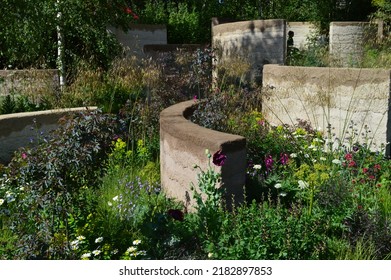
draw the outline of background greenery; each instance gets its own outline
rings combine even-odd
[[[241,20],[283,18],[290,21],[310,21],[320,23],[322,28],[326,28],[331,21],[351,20],[367,20],[370,15],[390,22],[390,5],[388,1],[380,0],[362,0],[352,1],[322,0],[316,1],[300,0],[226,0],[176,1],[166,0],[125,1],[117,0],[113,1],[91,0],[86,1],[78,0],[41,0],[37,1],[23,0],[14,1],[8,0],[0,0],[0,68],[56,68],[58,27],[63,37],[64,59],[67,75],[74,75],[75,65],[81,62],[86,63],[90,67],[107,69],[114,57],[120,54],[121,50],[113,35],[107,32],[107,26],[112,25],[126,30],[131,22],[166,24],[168,29],[168,43],[210,43],[211,27],[211,18],[216,17],[234,20]]]

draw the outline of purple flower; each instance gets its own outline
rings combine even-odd
[[[223,166],[227,157],[225,154],[223,154],[221,150],[220,150],[215,153],[214,153],[212,162],[217,166]]]
[[[268,155],[265,160],[265,165],[267,172],[270,172],[272,170],[273,166],[273,159],[271,155]]]
[[[285,153],[281,153],[280,156],[280,161],[282,165],[286,165],[288,162],[289,158],[287,154]]]

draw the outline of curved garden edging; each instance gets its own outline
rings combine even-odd
[[[58,128],[58,120],[65,115],[71,112],[76,112],[88,110],[95,110],[97,107],[76,107],[78,108],[73,108],[49,110],[32,112],[17,113],[11,114],[0,115],[0,163],[6,164],[11,160],[14,153],[17,150],[21,147],[29,145],[33,139],[41,134],[45,134],[51,130]]]
[[[241,201],[243,198],[243,188],[245,184],[246,164],[246,139],[241,136],[224,133],[202,127],[192,122],[188,119],[194,111],[196,102],[192,100],[190,101],[182,102],[165,109],[160,114],[160,157],[161,179],[162,187],[169,196],[176,198],[192,205],[192,199],[191,184],[197,185],[197,175],[200,171],[193,165],[197,165],[205,171],[208,167],[208,159],[205,153],[205,149],[209,149],[212,154],[220,149],[227,157],[224,165],[220,167],[214,166],[215,170],[221,172],[223,186],[226,190],[226,196],[229,200],[235,195],[235,201]]]

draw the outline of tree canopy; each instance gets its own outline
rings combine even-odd
[[[44,68],[55,68],[57,55],[58,31],[60,31],[64,52],[64,58],[68,65],[77,60],[84,60],[92,66],[97,67],[106,67],[108,63],[120,50],[119,45],[115,37],[106,30],[109,25],[126,29],[129,23],[135,20],[135,15],[125,1],[117,0],[40,0],[36,1],[28,0],[0,0],[0,68],[23,68],[27,67]]]
[[[69,70],[75,62],[82,61],[93,67],[107,68],[114,57],[120,53],[121,49],[115,37],[106,30],[108,26],[120,27],[126,30],[130,22],[135,22],[167,25],[169,43],[209,43],[211,34],[211,18],[216,17],[237,20],[241,20],[283,18],[289,21],[309,21],[321,23],[325,27],[332,21],[353,20],[367,20],[369,15],[376,10],[376,17],[390,20],[391,5],[389,0],[357,0],[353,1],[341,0],[190,0],[136,0],[132,1],[114,0],[0,0],[0,69],[9,68],[56,68],[58,35],[61,34],[63,46],[63,57]]]

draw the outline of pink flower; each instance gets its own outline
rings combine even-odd
[[[363,168],[362,172],[363,170],[363,173],[366,173],[370,170],[367,168]]]
[[[352,154],[348,153],[350,154],[346,154],[345,157],[345,158],[348,162],[352,161],[353,157]]]
[[[27,154],[23,152],[21,155],[21,156],[24,161],[27,157]]]

